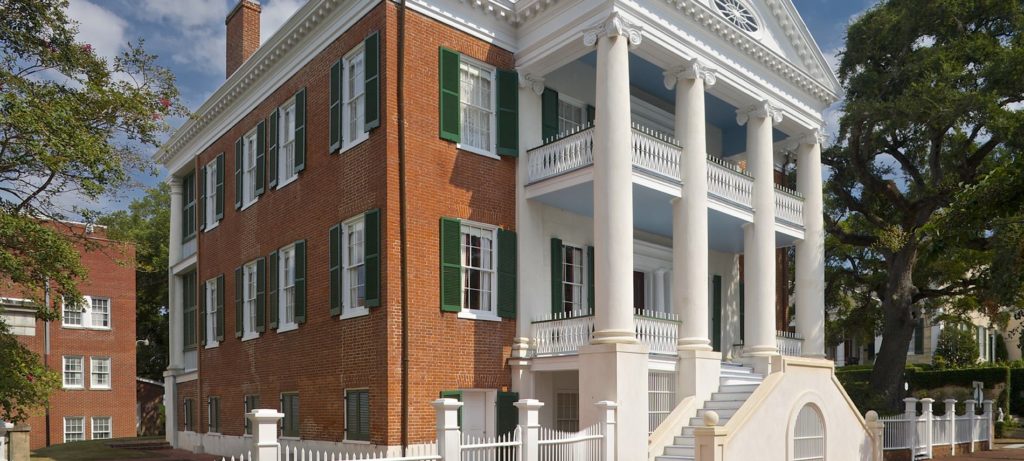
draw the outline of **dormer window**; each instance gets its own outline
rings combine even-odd
[[[757,20],[750,7],[741,0],[713,0],[714,5],[722,16],[731,23],[742,30],[751,33],[756,32],[759,28]]]

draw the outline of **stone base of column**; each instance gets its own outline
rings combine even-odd
[[[708,351],[712,351],[713,349],[710,344],[710,342],[707,338],[697,337],[691,338],[679,338],[677,341],[677,345],[678,349],[683,350]]]
[[[678,350],[678,356],[676,377],[677,391],[677,401],[691,396],[695,397],[697,408],[703,407],[704,402],[710,399],[712,393],[718,391],[722,356],[720,352],[709,350],[702,350],[686,349],[681,346]]]
[[[746,366],[753,368],[755,372],[766,376],[772,372],[774,360],[782,357],[776,352],[773,354],[751,354],[745,351],[744,356],[738,361]]]
[[[176,378],[182,371],[181,369],[169,368],[163,372],[164,380],[164,396],[165,418],[165,439],[174,449],[179,447],[177,439],[178,432],[177,429],[177,405]]]
[[[580,427],[588,427],[602,420],[595,402],[612,401],[618,404],[616,440],[616,456],[609,459],[630,460],[646,458],[637,454],[647,454],[648,424],[648,369],[649,351],[647,346],[639,344],[592,344],[579,349],[579,417]]]
[[[596,331],[592,334],[591,344],[639,344],[639,342],[636,338],[636,332],[632,330],[622,330],[608,329]]]

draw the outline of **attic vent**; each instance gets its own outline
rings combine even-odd
[[[756,17],[748,6],[740,0],[714,0],[713,2],[724,18],[742,30],[752,33],[757,31],[759,27]]]

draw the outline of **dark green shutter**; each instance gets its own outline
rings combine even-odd
[[[558,92],[549,88],[545,88],[542,94],[541,108],[542,140],[546,142],[557,136],[559,124],[558,121]]]
[[[275,188],[278,183],[278,165],[279,145],[278,141],[279,127],[279,109],[274,109],[268,117],[268,153],[267,157],[268,183],[268,188]]]
[[[722,304],[722,277],[719,275],[713,275],[712,280],[712,345],[714,351],[722,351],[721,342]]]
[[[514,392],[506,392],[498,391],[496,399],[496,431],[499,436],[509,433],[515,430],[518,425],[518,412],[514,404],[518,399],[518,393]]]
[[[463,400],[463,392],[458,390],[446,390],[440,392],[440,398],[445,399],[445,398],[452,399],[462,402]],[[462,421],[463,407],[458,408],[457,420],[457,424],[461,429]]]
[[[254,330],[258,332],[262,332],[266,331],[265,313],[266,305],[266,262],[264,258],[259,258],[256,263],[256,324]]]
[[[329,102],[329,152],[333,153],[340,149],[342,138],[341,104],[342,94],[342,61],[340,60],[332,65],[330,77]]]
[[[295,113],[294,160],[295,172],[297,173],[303,170],[305,166],[306,140],[306,130],[305,126],[306,116],[306,90],[304,87],[295,94]]]
[[[244,292],[243,287],[244,280],[243,267],[238,267],[235,271],[235,331],[236,337],[242,337],[244,325],[243,304],[244,304],[243,295]]]
[[[365,281],[364,287],[365,293],[365,303],[367,307],[377,307],[381,305],[380,286],[380,212],[378,208],[366,213],[364,217],[364,259]]]
[[[279,275],[279,251],[273,251],[268,256],[268,262],[269,270],[267,278],[268,285],[267,289],[269,322],[269,326],[272,330],[279,327],[279,283],[278,279]]]
[[[257,126],[256,152],[255,185],[255,195],[259,196],[264,193],[266,181],[265,182],[266,142],[266,123],[261,120]]]
[[[217,220],[223,219],[224,209],[224,168],[225,170],[224,153],[217,155],[216,162],[216,179],[215,216]]]
[[[341,265],[341,243],[342,226],[339,224],[331,227],[329,233],[329,244],[330,248],[329,263],[330,295],[330,313],[332,316],[341,314],[342,308],[342,295],[343,287]]]
[[[924,350],[924,322],[923,318],[918,318],[915,323],[914,336],[914,354],[918,355],[923,354]]]
[[[223,341],[224,337],[224,276],[222,274],[217,277],[216,282],[217,297],[216,300],[216,324],[215,328],[216,338],[219,341]]]
[[[498,291],[497,307],[498,315],[502,318],[515,319],[516,315],[517,293],[517,244],[515,232],[502,229],[498,229],[497,235],[498,239],[497,287]]]
[[[461,226],[459,220],[448,218],[440,218],[440,260],[441,264],[440,285],[441,311],[456,312],[461,311],[461,299],[462,295],[461,276]]]
[[[207,340],[206,334],[207,300],[207,291],[208,287],[204,281],[201,285],[202,289],[199,297],[198,304],[199,317],[198,322],[198,336],[200,345],[205,345]]]
[[[294,290],[295,322],[300,325],[306,321],[306,242],[303,240],[295,243],[294,252],[295,250],[295,266],[294,270],[295,276]]]
[[[595,267],[594,246],[587,246],[587,290],[588,302],[587,307],[592,314],[595,310]]]
[[[586,120],[588,125],[592,125],[594,124],[595,116],[596,111],[594,106],[590,105],[586,105]]]
[[[205,230],[207,224],[206,219],[206,201],[205,199],[208,192],[206,189],[206,182],[207,169],[205,165],[198,168],[199,170],[199,196],[198,200],[199,218],[199,230]]]
[[[439,81],[440,91],[439,108],[440,138],[458,143],[461,139],[460,74],[460,53],[441,47],[439,51]]]
[[[739,312],[740,334],[740,344],[744,344],[745,336],[745,287],[743,281],[739,285]]]
[[[235,160],[234,164],[235,186],[235,208],[240,209],[242,204],[243,182],[242,170],[243,154],[243,143],[241,137],[236,140],[235,147]]]
[[[518,73],[513,70],[497,70],[496,74],[497,92],[496,98],[497,106],[497,151],[499,155],[512,156],[518,156]]]
[[[379,33],[376,32],[365,39],[364,54],[364,114],[365,118],[364,123],[364,131],[368,131],[380,125],[379,94]]]
[[[550,244],[551,256],[551,312],[553,316],[558,314],[564,311],[563,272],[563,243],[561,239],[557,238],[551,238]]]
[[[346,391],[345,401],[346,407],[346,426],[345,431],[347,440],[369,440],[369,416],[370,411],[369,406],[369,392],[365,390]]]

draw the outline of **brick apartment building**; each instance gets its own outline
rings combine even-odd
[[[156,154],[171,174],[170,307],[170,365],[164,376],[168,441],[178,447],[227,455],[244,450],[253,443],[243,414],[254,408],[278,408],[284,415],[280,434],[292,444],[353,451],[427,442],[434,436],[434,412],[428,403],[440,396],[461,400],[461,430],[477,437],[504,433],[515,423],[514,401],[521,397],[543,399],[542,424],[571,431],[595,422],[595,400],[619,401],[619,453],[668,453],[671,436],[646,446],[647,435],[692,430],[682,418],[659,428],[676,405],[693,405],[691,417],[714,392],[749,396],[762,377],[777,372],[775,406],[814,405],[821,411],[799,411],[800,427],[844,431],[849,435],[830,445],[829,454],[864,440],[863,421],[837,388],[823,350],[823,269],[819,133],[824,108],[836,99],[838,85],[789,0],[679,0],[679,5],[613,1],[310,0],[260,47],[258,1],[241,0],[227,16],[227,80]],[[798,157],[797,192],[776,183]],[[680,196],[681,183],[706,177],[705,193]],[[786,275],[791,264],[797,269],[792,304]],[[804,396],[791,386],[817,388],[814,399]],[[671,25],[677,23],[703,35],[696,39]],[[772,425],[767,431],[791,431],[792,425]]]
[[[106,239],[105,227],[62,222],[52,224],[61,230],[84,238],[90,243],[89,248],[78,245],[87,276],[78,284],[84,299],[84,307],[76,309],[59,301],[57,293],[51,293],[52,302],[61,307],[60,321],[46,322],[36,319],[31,298],[45,299],[44,293],[26,293],[17,287],[8,287],[0,292],[0,315],[22,343],[44,358],[48,367],[61,374],[62,388],[51,395],[49,412],[33,416],[26,422],[31,426],[30,439],[32,449],[73,441],[136,436],[136,295],[133,245]]]

